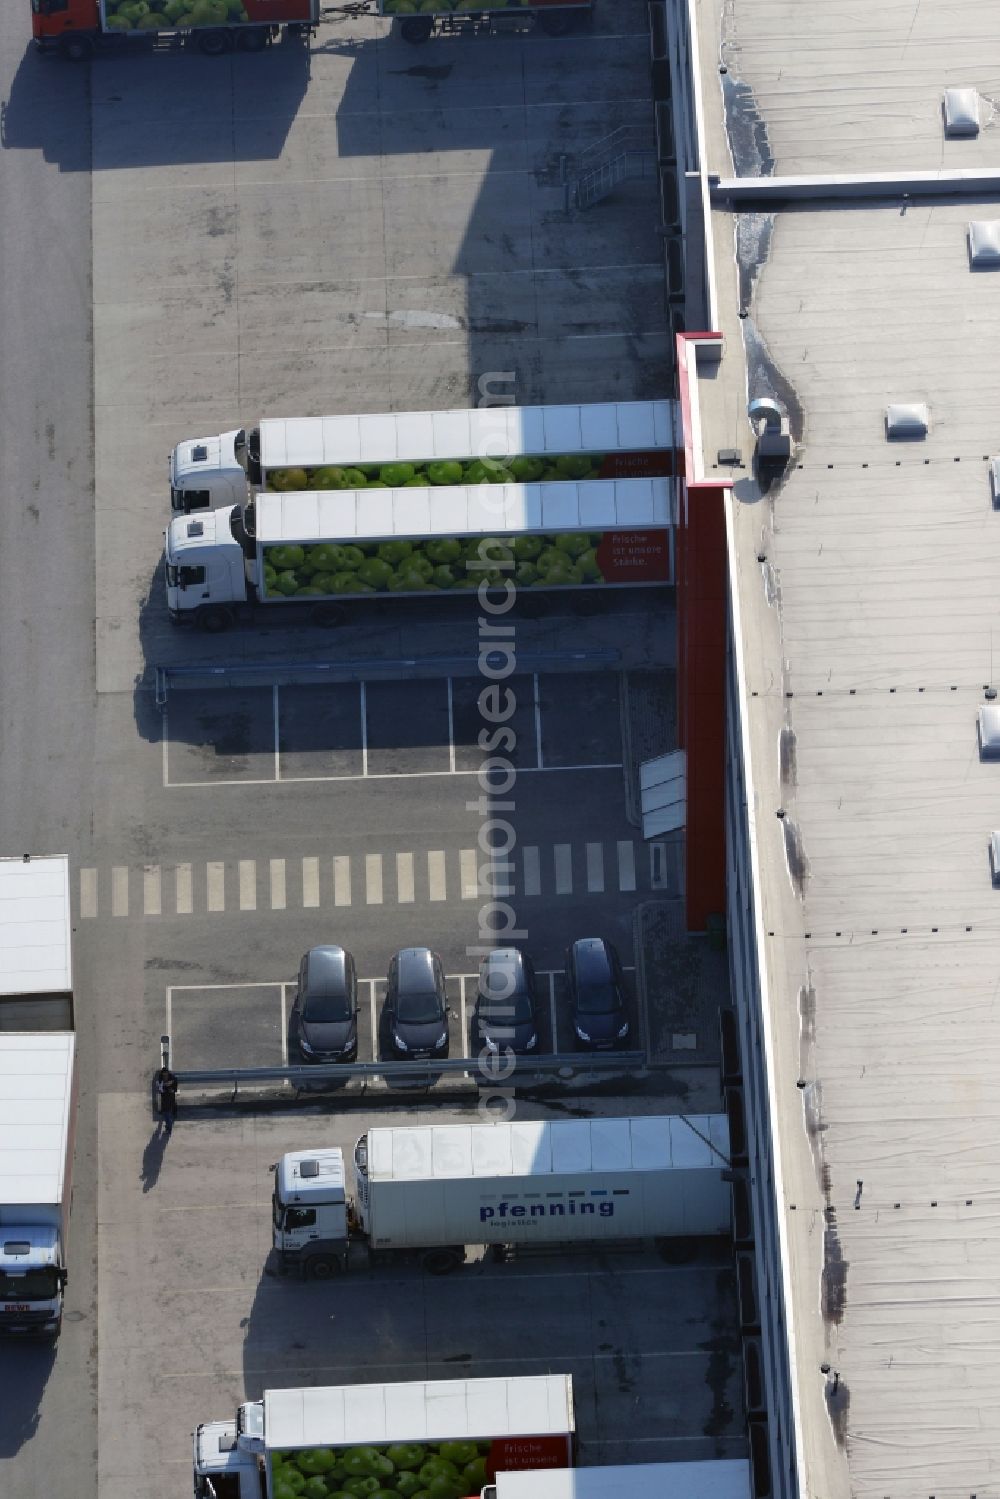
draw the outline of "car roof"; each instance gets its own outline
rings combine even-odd
[[[400,950],[397,954],[398,974],[398,981],[401,987],[410,988],[436,990],[434,956],[430,949],[425,947],[413,947]]]
[[[331,945],[313,947],[306,955],[307,968],[306,991],[308,995],[344,996],[347,991],[347,954],[342,947]]]
[[[572,949],[572,956],[578,979],[584,982],[606,982],[610,976],[611,966],[611,945],[601,938],[585,938],[574,942]]]
[[[524,955],[517,948],[499,948],[490,951],[483,960],[481,966],[481,973],[492,967],[523,970],[525,963]]]

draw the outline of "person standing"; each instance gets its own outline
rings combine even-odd
[[[164,1123],[166,1136],[170,1138],[177,1113],[177,1101],[178,1081],[174,1073],[164,1064],[155,1075],[154,1081],[156,1098],[161,1121]]]

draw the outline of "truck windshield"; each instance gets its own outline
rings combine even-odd
[[[52,1300],[57,1297],[59,1289],[57,1271],[52,1266],[19,1273],[0,1271],[0,1302],[18,1302]]]

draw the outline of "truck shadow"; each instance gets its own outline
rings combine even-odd
[[[3,1338],[0,1342],[0,1387],[3,1391],[3,1417],[0,1421],[0,1461],[14,1457],[24,1445],[34,1437],[38,1428],[43,1392],[54,1364],[56,1349],[55,1344]]]

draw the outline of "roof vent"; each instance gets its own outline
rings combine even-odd
[[[1000,220],[970,221],[968,228],[968,240],[970,265],[974,268],[995,268],[1000,266]]]
[[[979,98],[975,87],[947,88],[944,93],[943,108],[945,137],[950,138],[965,138],[978,136],[980,128],[979,117]]]
[[[205,462],[208,458],[208,449],[206,445],[201,444],[193,446],[192,453],[192,461],[197,462]]]
[[[299,1165],[299,1174],[302,1179],[313,1179],[318,1177],[320,1173],[320,1163],[318,1159],[312,1158],[301,1161]]]
[[[990,861],[992,882],[994,886],[1000,885],[1000,831],[993,831],[990,836]]]
[[[773,461],[786,461],[791,455],[790,424],[782,406],[776,401],[768,397],[758,397],[748,404],[748,416],[757,438],[757,455],[759,459]]]
[[[1000,705],[988,704],[980,707],[978,711],[978,733],[981,758],[987,759],[1000,758]]]
[[[890,404],[886,410],[885,417],[886,435],[889,440],[915,440],[925,438],[929,428],[929,414],[926,404],[915,402],[903,402]]]
[[[994,457],[989,460],[989,478],[992,504],[995,509],[1000,507],[1000,458]]]
[[[189,520],[187,527],[187,533],[188,538],[195,538],[204,536],[204,523],[200,520]]]

